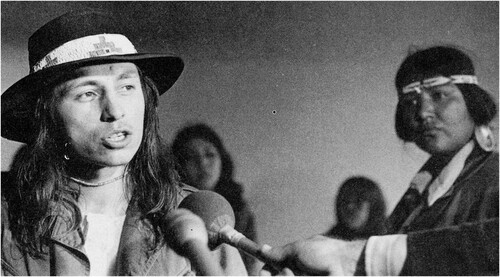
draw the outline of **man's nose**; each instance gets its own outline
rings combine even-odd
[[[106,95],[103,100],[103,104],[102,121],[107,122],[112,122],[120,119],[124,117],[125,116],[125,112],[119,101],[119,100],[116,96],[110,95]]]
[[[422,121],[425,121],[429,118],[434,117],[435,107],[434,108],[434,103],[430,94],[423,90],[418,101],[419,101],[419,116]]]

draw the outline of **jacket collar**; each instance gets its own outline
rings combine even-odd
[[[118,251],[117,264],[118,271],[117,272],[118,275],[149,275],[147,274],[154,263],[158,258],[160,254],[159,248],[154,248],[153,242],[154,233],[152,230],[152,226],[148,220],[141,218],[141,214],[134,206],[130,205],[128,209],[123,228]]]
[[[149,275],[157,259],[164,255],[166,259],[172,261],[167,265],[162,265],[169,273],[171,269],[173,274],[181,272],[189,272],[190,268],[189,262],[184,258],[180,257],[171,249],[165,244],[155,249],[152,246],[154,234],[151,227],[149,220],[143,218],[133,200],[128,206],[119,245],[117,261],[117,275]],[[51,234],[50,239],[54,242],[76,252],[79,257],[89,263],[83,246],[85,241],[86,233],[86,221],[83,219],[75,229],[71,230],[71,215],[66,207],[61,204],[54,204],[52,214],[57,218],[51,228]],[[176,195],[176,206],[185,197],[197,189],[181,184],[179,188],[174,192]]]
[[[150,228],[151,226],[149,222],[141,218],[141,214],[133,205],[129,205],[127,212],[120,240],[120,244],[118,252],[117,263],[118,273],[124,274],[141,275],[147,275],[147,273],[159,255],[159,249],[153,249],[151,239],[154,235]],[[71,229],[70,212],[60,204],[54,208],[52,213],[56,218],[51,228],[51,232],[50,239],[55,243],[59,244],[72,251],[76,251],[77,255],[81,257],[86,257],[84,246],[86,234],[86,221],[84,217],[76,228]],[[88,262],[88,257],[83,259]]]

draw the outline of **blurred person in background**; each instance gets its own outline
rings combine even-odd
[[[229,153],[226,149],[220,136],[209,126],[203,123],[189,125],[178,131],[172,144],[172,152],[179,166],[178,170],[181,176],[183,182],[201,190],[210,190],[218,193],[225,197],[231,205],[235,214],[235,230],[243,234],[249,239],[253,241],[257,240],[255,221],[254,215],[244,197],[244,190],[243,186],[234,180],[234,165]],[[261,268],[256,259],[241,251],[244,262],[250,275],[256,275]]]
[[[386,207],[385,201],[382,192],[377,183],[367,177],[361,176],[355,176],[347,179],[341,186],[338,192],[335,202],[337,224],[326,233],[324,235],[329,237],[348,240],[367,238],[374,235],[381,235],[385,233]]]

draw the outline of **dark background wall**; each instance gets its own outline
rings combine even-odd
[[[498,98],[498,2],[281,2],[1,2],[1,92],[28,73],[27,38],[41,25],[66,11],[88,7],[98,7],[117,12],[133,31],[131,37],[139,49],[154,51],[175,51],[186,61],[185,70],[179,81],[161,100],[162,133],[170,142],[176,130],[188,122],[203,121],[213,126],[222,136],[236,163],[236,178],[245,185],[246,194],[256,214],[260,241],[274,246],[323,232],[333,223],[333,199],[341,182],[351,175],[361,174],[375,179],[382,187],[391,211],[410,181],[427,156],[411,145],[404,145],[395,135],[393,118],[397,99],[393,83],[396,70],[410,48],[442,44],[457,45],[471,56],[476,64],[480,84]],[[2,138],[2,170],[8,170],[12,156],[20,145]]]

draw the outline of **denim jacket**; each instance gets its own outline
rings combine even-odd
[[[68,224],[62,217],[58,217],[51,231],[50,239],[47,248],[48,252],[40,258],[35,258],[21,251],[13,239],[8,220],[6,203],[2,200],[2,258],[2,275],[88,275],[90,271],[90,263],[84,249],[85,233],[82,226],[72,231],[68,231]],[[149,242],[153,234],[147,226],[148,222],[140,218],[140,213],[129,206],[121,235],[117,258],[116,275],[197,275],[189,260],[179,255],[166,244],[155,250],[151,250]],[[226,275],[248,275],[237,249],[226,244],[222,244],[212,252]],[[178,193],[178,202],[195,190],[184,185]]]

